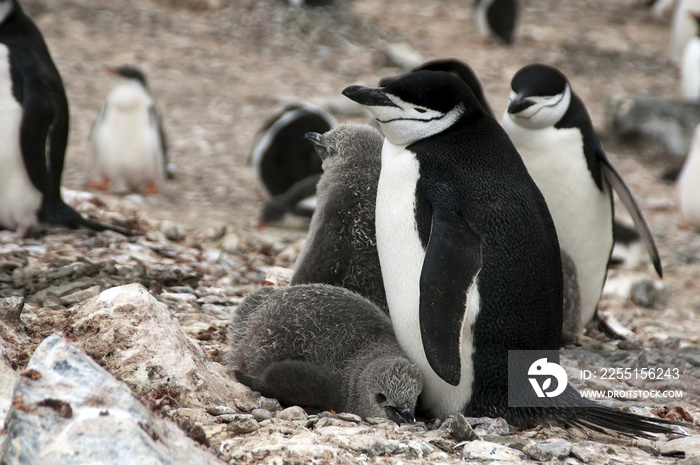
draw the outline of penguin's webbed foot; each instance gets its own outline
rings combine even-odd
[[[87,187],[94,189],[103,190],[105,191],[109,189],[110,185],[110,180],[108,177],[104,176],[101,181],[92,180],[88,180],[86,183]]]
[[[149,181],[146,186],[144,190],[144,193],[149,194],[158,194],[161,192],[159,188],[156,184],[155,181]]]

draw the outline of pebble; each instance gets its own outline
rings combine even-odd
[[[227,405],[208,405],[205,410],[210,414],[216,416],[227,414],[235,414],[238,412],[231,407]]]
[[[514,461],[527,459],[527,457],[524,453],[505,446],[489,442],[476,440],[478,441],[467,442],[462,451],[462,459],[467,460]]]
[[[285,409],[278,413],[277,417],[281,419],[291,421],[298,420],[302,420],[306,421],[308,418],[308,416],[304,409],[298,406],[292,406]]]
[[[225,430],[236,435],[249,433],[255,431],[259,429],[259,424],[252,415],[248,415],[240,414],[235,420],[230,422]]]
[[[269,411],[264,409],[258,408],[254,409],[253,409],[251,413],[253,417],[256,421],[261,422],[265,420],[268,420],[273,418],[273,414]]]
[[[522,450],[526,454],[531,458],[538,461],[546,461],[562,459],[569,456],[572,450],[572,444],[567,441],[559,439],[549,439],[539,443],[532,443],[525,446]]]

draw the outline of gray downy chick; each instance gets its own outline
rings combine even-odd
[[[376,245],[375,218],[376,193],[381,165],[381,152],[384,138],[376,129],[366,125],[344,124],[323,134],[310,133],[306,136],[313,144],[323,161],[323,173],[317,187],[317,206],[312,218],[306,243],[296,262],[292,284],[315,283],[325,283],[347,288],[364,296],[389,313]]]
[[[375,304],[349,290],[324,284],[309,284],[279,288],[265,287],[247,296],[233,313],[228,332],[228,349],[224,355],[228,370],[241,382],[265,396],[275,398],[285,405],[299,405],[328,410],[351,412],[364,417],[385,417],[398,423],[413,422],[415,406],[423,385],[422,375],[403,354],[395,338],[390,320]]]

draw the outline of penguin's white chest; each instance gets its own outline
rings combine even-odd
[[[474,285],[467,299],[467,311],[464,327],[469,329],[463,332],[461,355],[461,379],[458,386],[451,386],[436,375],[428,363],[422,344],[419,321],[420,278],[425,256],[425,251],[419,238],[415,215],[416,185],[420,176],[419,164],[414,154],[385,140],[382,153],[382,167],[378,187],[376,206],[376,220],[377,246],[389,309],[395,334],[400,345],[410,360],[422,370],[425,380],[424,389],[421,398],[422,406],[432,415],[443,417],[462,410],[470,398],[473,380],[472,354],[473,350],[471,329],[479,308],[478,287]]]
[[[580,306],[582,323],[586,324],[594,315],[606,277],[608,259],[613,245],[612,230],[613,213],[611,202],[611,192],[607,182],[603,182],[603,192],[598,188],[588,168],[583,150],[582,134],[577,128],[559,129],[552,127],[536,130],[526,129],[514,123],[506,112],[502,124],[519,152],[531,176],[544,196],[557,230],[560,247],[570,255],[575,264],[581,298]]]
[[[90,170],[115,181],[117,189],[139,190],[146,182],[162,180],[163,175],[163,155],[161,146],[159,128],[150,113],[153,102],[147,92],[137,83],[129,82],[116,87],[109,96],[103,109],[103,113],[94,130],[89,155]]]
[[[678,189],[681,213],[684,220],[694,227],[700,229],[700,130],[700,126],[697,126],[695,130],[692,143],[691,148],[678,181]]]
[[[681,65],[681,86],[684,99],[697,101],[700,97],[700,38],[694,37],[688,41],[684,50]]]
[[[19,227],[26,228],[32,228],[38,225],[37,213],[40,206],[42,198],[41,194],[32,183],[27,172],[22,155],[19,134],[23,110],[12,94],[13,83],[11,77],[9,58],[9,50],[4,44],[0,44],[0,142],[0,207],[0,227],[14,230]]]

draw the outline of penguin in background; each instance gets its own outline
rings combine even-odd
[[[84,227],[98,231],[109,229],[125,234],[132,234],[128,230],[115,226],[107,225],[83,217],[63,201],[60,190],[65,153],[69,131],[69,106],[61,78],[42,36],[35,24],[25,13],[17,0],[1,0],[0,5],[0,63],[0,101],[0,138],[4,141],[0,150],[0,227],[13,230],[22,235],[47,225],[58,225],[73,228]]]
[[[518,71],[512,79],[509,103],[501,123],[520,154],[530,174],[544,195],[556,226],[561,249],[573,259],[578,295],[568,295],[573,301],[565,305],[563,341],[572,340],[593,318],[606,330],[604,323],[597,313],[597,307],[604,285],[613,247],[613,190],[617,193],[629,212],[642,238],[657,273],[662,277],[662,267],[658,252],[650,230],[632,194],[608,159],[596,135],[586,108],[563,73],[554,67],[540,64],[531,64]]]
[[[168,162],[167,143],[161,119],[149,90],[144,73],[137,66],[126,65],[115,67],[106,65],[105,70],[120,79],[118,83],[109,94],[92,128],[87,149],[87,157],[88,187],[116,192],[144,192],[148,194],[155,194],[160,192],[158,185],[165,179],[173,179],[175,175],[175,167]]]
[[[678,191],[681,215],[684,221],[694,228],[700,230],[700,124],[695,129],[689,153],[685,162],[678,180]]]
[[[684,50],[687,43],[696,33],[696,24],[694,19],[687,13],[690,11],[700,11],[700,0],[678,0],[673,13],[670,30],[669,47],[669,57],[674,64],[678,65],[683,55]]]
[[[319,409],[349,412],[362,416],[388,418],[400,424],[414,422],[416,402],[422,387],[422,377],[419,370],[405,357],[395,339],[389,317],[370,301],[349,290],[325,284],[305,284],[279,288],[265,287],[247,296],[233,313],[228,331],[228,349],[223,353],[229,371],[241,382],[265,396],[275,398],[285,405],[311,406]]]
[[[390,80],[382,87],[349,86],[342,94],[366,107],[376,118],[385,135],[376,206],[377,245],[394,332],[401,348],[422,373],[425,382],[419,405],[429,414],[442,418],[459,411],[469,416],[501,416],[516,426],[532,425],[548,420],[613,429],[630,434],[671,431],[662,419],[651,419],[606,408],[589,401],[584,409],[568,408],[583,400],[570,384],[551,408],[515,408],[508,405],[508,354],[510,350],[552,350],[557,355],[562,330],[562,264],[556,230],[545,201],[517,151],[499,124],[485,112],[467,85],[458,78],[446,72],[418,71]]]
[[[476,0],[476,18],[479,31],[481,35],[484,39],[495,39],[506,45],[510,45],[514,42],[520,19],[522,6],[520,0]]]
[[[323,173],[317,187],[317,205],[310,223],[306,242],[294,266],[292,285],[307,283],[325,283],[346,288],[358,293],[388,312],[386,297],[376,245],[375,214],[375,203],[380,172],[383,137],[376,129],[368,125],[342,124],[323,134],[309,133],[305,136],[312,142],[323,162]]]
[[[680,78],[682,95],[686,100],[697,101],[700,97],[700,11],[688,11],[687,13],[692,19],[694,23],[694,34],[686,43],[680,64]]]
[[[288,213],[309,218],[313,213],[315,206],[314,198],[317,184],[322,172],[321,161],[314,148],[305,138],[305,134],[309,132],[324,133],[337,125],[336,121],[327,111],[309,103],[299,102],[285,106],[268,119],[256,135],[250,159],[263,192],[265,200],[261,213],[259,226],[264,226],[272,222],[280,220]]]

